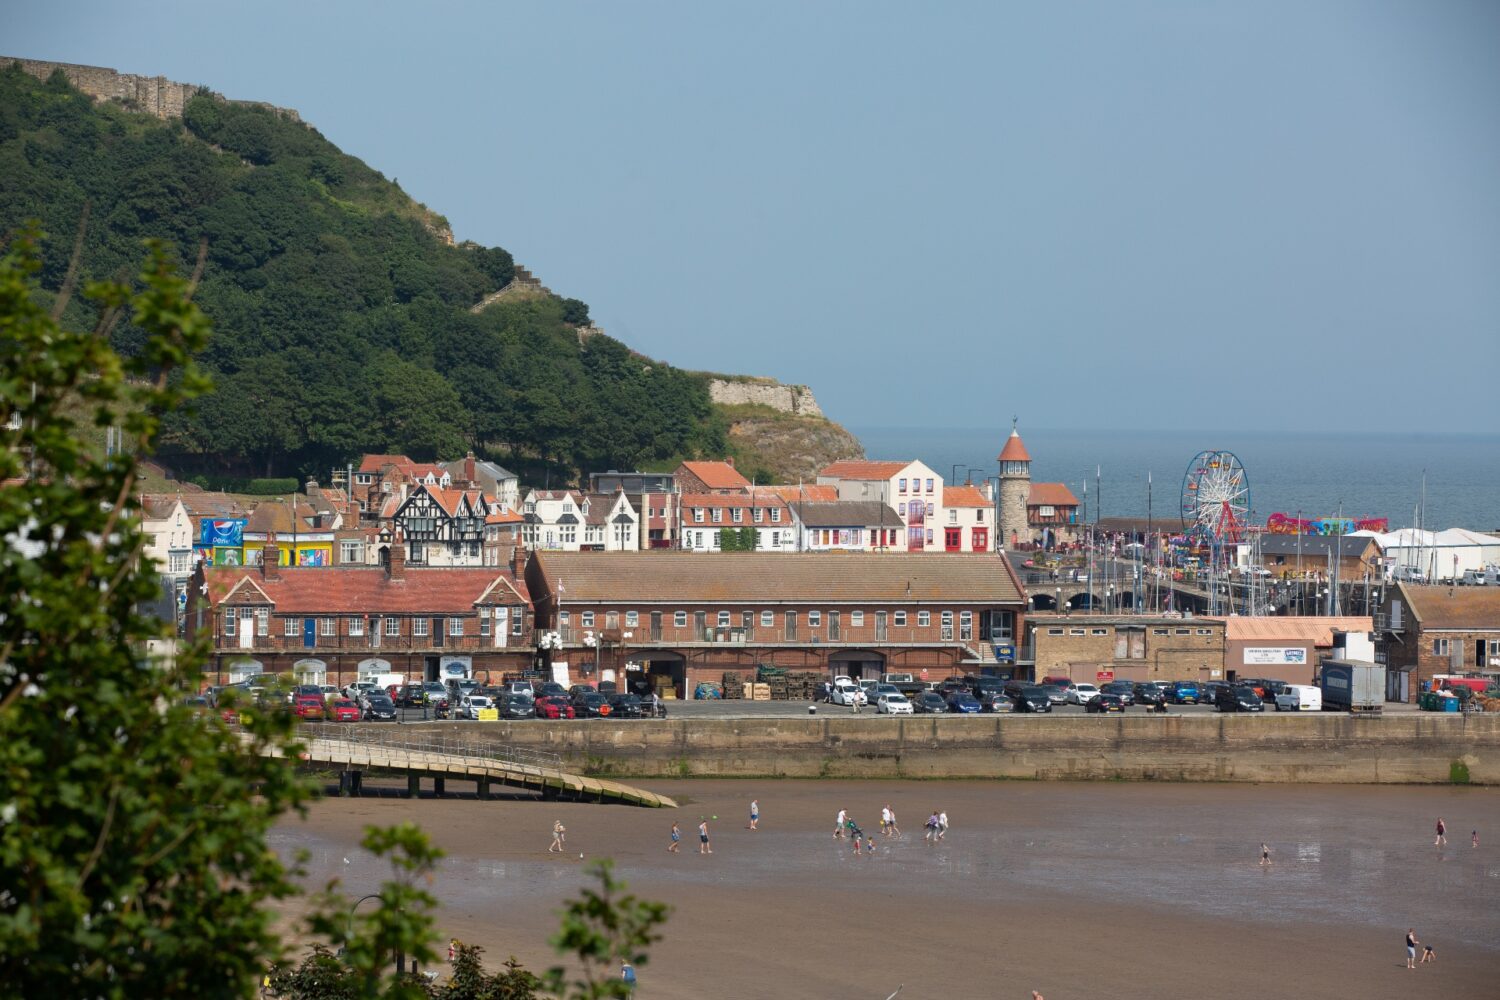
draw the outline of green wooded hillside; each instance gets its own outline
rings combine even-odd
[[[527,470],[548,463],[559,471],[622,468],[726,450],[725,421],[713,412],[704,378],[640,357],[609,336],[577,337],[588,307],[579,300],[540,295],[504,299],[475,315],[470,307],[512,280],[514,261],[504,249],[448,245],[446,221],[410,199],[394,182],[337,148],[312,128],[267,108],[197,95],[179,120],[164,121],[111,104],[95,104],[58,74],[43,83],[12,65],[0,70],[0,230],[8,237],[30,218],[46,230],[44,287],[62,285],[81,218],[88,214],[80,256],[85,280],[119,276],[138,266],[143,239],[159,236],[177,245],[188,270],[201,242],[207,245],[206,269],[195,299],[215,324],[205,363],[218,388],[173,425],[162,455],[181,470],[264,475],[318,474],[363,452],[404,452],[415,458],[452,457],[469,448]],[[138,343],[141,332],[123,324],[112,335],[127,353]],[[81,326],[95,321],[76,295],[65,319]]]

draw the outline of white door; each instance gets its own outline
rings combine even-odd
[[[254,629],[255,625],[253,615],[253,609],[247,608],[241,608],[239,614],[238,630],[239,644],[240,649],[253,649]]]

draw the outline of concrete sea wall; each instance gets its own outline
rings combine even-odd
[[[818,778],[1001,778],[1047,780],[1134,780],[1332,783],[1450,783],[1500,784],[1500,715],[1401,714],[1371,719],[1321,713],[1291,716],[1113,717],[831,718],[483,723],[444,724],[443,735],[472,743],[516,746],[560,754],[566,767],[593,775],[623,778],[770,776]]]

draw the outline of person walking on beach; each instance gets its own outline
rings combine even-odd
[[[680,853],[680,843],[681,835],[678,823],[675,821],[671,824],[670,837],[670,842],[667,850],[671,853]]]
[[[930,843],[935,842],[937,837],[938,825],[938,814],[935,809],[930,815],[925,825],[924,841]]]
[[[1447,846],[1446,831],[1446,827],[1443,819],[1439,816],[1436,826],[1436,833],[1435,846]]]
[[[902,836],[901,832],[897,823],[897,819],[893,809],[888,804],[886,808],[888,815],[887,834],[898,839]]]
[[[759,813],[758,800],[753,799],[750,805],[750,818],[749,829],[754,830],[758,830],[758,823]]]
[[[1471,833],[1471,847],[1476,849],[1479,845],[1479,841],[1477,829],[1474,829]]]
[[[938,814],[937,840],[943,840],[949,827],[948,816],[944,810]]]
[[[1261,851],[1260,866],[1268,866],[1272,864],[1270,856],[1270,850],[1267,844],[1263,842],[1261,845]]]
[[[562,852],[565,839],[566,830],[560,820],[555,820],[552,831],[552,841],[548,849],[549,853],[554,852]]]
[[[836,823],[834,835],[834,839],[840,839],[844,837],[845,833],[845,826],[847,819],[847,811],[844,809],[840,809],[836,817]]]
[[[700,854],[709,854],[713,853],[711,847],[708,824],[706,819],[700,821],[698,829],[700,840]]]
[[[1415,969],[1416,949],[1417,945],[1420,943],[1414,932],[1414,928],[1409,928],[1406,935],[1407,969]]]
[[[882,808],[880,822],[880,828],[883,836],[887,837],[891,836],[891,827],[893,822],[891,809],[888,803]]]

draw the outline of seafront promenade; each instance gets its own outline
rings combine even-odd
[[[1224,715],[1205,712],[1192,715],[908,717],[832,716],[543,721],[428,724],[420,727],[477,747],[504,746],[556,753],[566,768],[596,777],[642,780],[675,777],[904,778],[1386,784],[1500,784],[1500,715],[1399,712],[1367,719],[1339,713]],[[358,729],[394,730],[387,724],[359,724]]]

